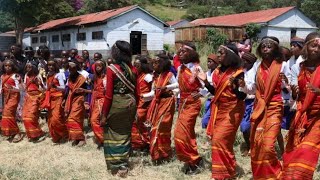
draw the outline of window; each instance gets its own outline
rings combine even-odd
[[[95,31],[97,32],[92,32],[92,39],[95,40],[103,39],[103,31]]]
[[[62,41],[67,42],[69,42],[71,39],[70,34],[63,34],[62,37]]]
[[[40,39],[40,43],[46,43],[47,41],[47,37],[45,36],[41,36]]]
[[[32,43],[33,44],[39,43],[38,42],[38,37],[32,37],[32,41],[31,39]]]
[[[296,37],[297,29],[291,29],[291,38]]]
[[[52,42],[59,42],[59,35],[53,35],[52,38]]]
[[[86,33],[77,33],[77,41],[85,41],[86,39]]]

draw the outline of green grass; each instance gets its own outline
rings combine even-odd
[[[170,21],[179,20],[181,19],[183,15],[185,15],[187,10],[185,9],[181,9],[172,7],[168,7],[161,5],[148,5],[144,8],[146,8],[146,10],[150,12],[154,15],[158,17],[164,21]]]

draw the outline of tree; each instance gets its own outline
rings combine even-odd
[[[14,29],[14,19],[10,14],[0,11],[0,32],[4,32],[9,31]]]
[[[9,14],[13,19],[14,25],[14,29],[16,34],[17,44],[22,44],[22,40],[24,31],[26,27],[32,27],[39,24],[56,18],[60,18],[72,15],[73,10],[69,4],[62,0],[40,0],[42,1],[36,0],[0,0],[0,11]]]
[[[318,0],[305,0],[301,5],[301,9],[303,13],[316,23],[318,27],[320,24],[320,16],[319,9],[318,9],[320,6],[320,1]]]

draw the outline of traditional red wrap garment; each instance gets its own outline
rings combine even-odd
[[[40,113],[39,108],[44,98],[44,94],[39,87],[39,84],[43,84],[42,83],[41,79],[37,76],[30,76],[26,75],[25,78],[25,91],[26,91],[23,108],[22,111],[22,117],[23,121],[26,131],[27,136],[31,139],[41,137],[44,133],[40,127],[39,121],[39,117]]]
[[[49,100],[48,117],[48,122],[49,132],[53,142],[59,142],[60,140],[67,139],[68,137],[68,131],[66,125],[64,114],[64,110],[62,106],[63,98],[63,93],[62,91],[52,87],[48,89],[47,90],[46,94],[50,97],[49,98],[45,100]],[[59,82],[57,78],[55,78],[56,74],[47,77],[47,87],[51,86],[53,83],[56,87],[60,86]]]
[[[214,73],[212,77],[215,90],[214,98],[212,99],[211,116],[207,129],[207,135],[211,137],[212,143],[212,178],[217,179],[222,179],[233,178],[235,175],[236,161],[233,149],[234,144],[237,131],[245,111],[245,105],[243,100],[239,100],[233,92],[233,90],[229,80],[232,77],[236,77],[244,71],[242,69],[236,70],[230,68],[223,72],[221,72],[219,68],[214,71]]]
[[[19,128],[15,119],[17,109],[20,99],[20,92],[12,90],[12,86],[13,87],[17,86],[15,81],[21,81],[19,75],[15,74],[11,74],[9,75],[5,74],[1,76],[2,89],[3,99],[4,108],[3,106],[2,118],[0,126],[1,126],[1,131],[3,136],[13,136],[20,133],[20,132]]]
[[[289,137],[285,152],[283,156],[284,164],[284,169],[282,179],[313,179],[313,175],[317,165],[320,151],[320,105],[320,97],[306,88],[307,83],[311,83],[315,87],[320,88],[320,66],[317,67],[315,71],[309,70],[302,65],[300,73],[298,79],[299,91],[299,95],[297,112],[294,120],[289,131],[288,137]]]
[[[96,77],[94,81],[94,85],[92,93],[91,106],[91,113],[90,120],[93,132],[98,143],[103,144],[104,136],[103,138],[103,133],[104,133],[103,129],[100,125],[100,119],[104,102],[104,100],[106,89],[107,79],[106,75],[102,77]]]
[[[254,179],[276,179],[280,177],[282,168],[280,162],[277,158],[277,155],[275,149],[275,145],[280,129],[283,113],[283,104],[281,94],[281,82],[280,73],[282,64],[274,60],[269,66],[266,62],[262,61],[260,67],[257,71],[256,80],[257,91],[256,92],[256,99],[253,112],[251,118],[251,135],[250,139],[251,143],[251,161],[253,176]]]
[[[181,65],[181,67],[178,78],[180,93],[179,116],[178,114],[177,122],[174,133],[174,138],[176,151],[178,159],[192,166],[197,165],[201,159],[198,152],[197,148],[195,130],[194,130],[197,117],[199,114],[201,107],[201,99],[194,99],[191,94],[200,92],[199,90],[202,86],[198,78],[195,77],[191,70],[186,67],[185,65]]]
[[[155,95],[151,103],[148,113],[148,118],[151,122],[152,125],[150,141],[150,153],[152,160],[160,160],[172,157],[171,140],[171,133],[173,118],[175,110],[175,99],[172,91],[162,91],[158,88],[164,87],[170,84],[170,80],[174,75],[170,72],[165,72],[159,75],[155,75],[154,81]]]
[[[84,100],[84,96],[82,93],[78,94],[74,92],[76,89],[81,88],[84,84],[86,80],[87,79],[83,76],[79,74],[75,82],[68,81],[69,92],[68,97],[66,103],[65,110],[68,114],[67,125],[69,136],[69,140],[85,140],[84,134],[83,131],[83,125],[85,114]]]
[[[141,73],[140,75],[139,73],[137,85],[139,89],[138,94],[138,98],[137,113],[135,119],[133,123],[131,135],[131,140],[132,148],[141,150],[145,148],[148,148],[150,143],[149,131],[147,127],[145,126],[145,122],[147,118],[147,114],[150,102],[145,102],[143,99],[142,95],[151,91],[151,88],[152,82],[148,82],[144,80],[147,74],[143,73]]]

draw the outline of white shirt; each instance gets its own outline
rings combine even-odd
[[[249,69],[248,71],[246,70],[244,70],[244,81],[247,82],[248,80],[249,79],[253,77],[248,77],[253,75],[254,74],[250,71],[254,71],[252,70],[253,68]],[[246,99],[255,99],[255,95],[253,92],[253,94],[248,92],[247,95]],[[238,89],[241,90],[241,88]]]
[[[20,84],[21,86],[20,82],[21,78],[18,74],[11,74],[13,75],[9,78],[13,79],[15,84],[12,88],[18,91],[22,90]],[[3,75],[1,76],[0,89],[0,93],[2,93],[2,87],[3,89],[2,85]]]
[[[207,95],[207,91],[204,90],[204,82],[198,78],[196,74],[198,70],[201,74],[203,72],[202,67],[197,64],[191,62],[183,65],[187,66],[185,67],[187,68],[191,71],[193,76],[199,80],[202,85],[202,86],[203,87],[199,88],[199,92],[202,96],[206,96]],[[181,66],[178,67],[177,80],[179,77]]]
[[[204,87],[204,88],[200,90],[200,94],[206,94],[204,95],[208,98],[212,98],[213,96],[208,90],[208,89]],[[210,84],[213,85],[212,79],[213,73],[214,72],[209,69],[206,73],[207,79]]]
[[[244,88],[238,89],[241,91],[247,94],[255,94],[256,90],[256,76],[257,72],[260,67],[261,63],[261,60],[259,60],[255,62],[253,66],[248,72],[247,78],[246,78],[245,82],[246,84]],[[282,66],[280,72],[281,73],[285,74],[287,77],[290,76],[290,71],[289,73],[286,67],[286,61],[282,62]],[[283,82],[282,85],[284,87],[286,87],[288,85]]]
[[[66,78],[64,73],[57,73],[55,76],[55,77],[58,81],[59,82],[59,86],[57,86],[57,88],[62,89],[66,88],[65,87],[65,80]]]
[[[179,93],[179,85],[177,80],[174,76],[173,74],[168,82],[170,84],[166,85],[167,90],[172,90],[175,96],[176,95]],[[155,85],[153,82],[152,87],[152,88],[150,92],[142,95],[142,97],[143,97],[145,101],[151,101],[153,98],[155,94]]]
[[[45,88],[45,85],[41,76],[38,74],[36,78],[40,81],[40,84],[38,88],[39,88],[41,91],[44,86]],[[23,81],[24,84],[25,89],[26,87],[27,79],[27,75],[25,75],[24,79],[24,83]]]

